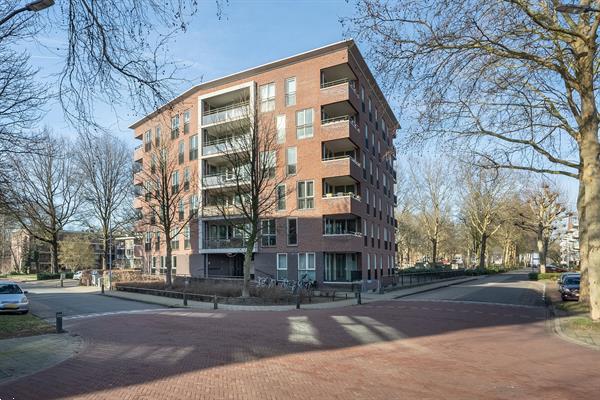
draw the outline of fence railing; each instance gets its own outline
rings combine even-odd
[[[449,270],[431,271],[415,272],[401,273],[388,277],[382,277],[383,286],[388,290],[398,289],[403,287],[416,286],[431,283],[437,281],[465,276],[465,269],[461,269],[457,270]]]

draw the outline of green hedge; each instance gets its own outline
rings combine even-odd
[[[38,273],[37,276],[37,280],[45,280],[56,279],[60,279],[60,273]],[[65,278],[68,279],[72,279],[73,277],[73,272],[65,272]]]
[[[561,273],[542,273],[533,272],[529,273],[529,279],[532,280],[543,280],[545,279],[556,280],[560,277]]]
[[[465,271],[465,275],[470,276],[488,275],[495,274],[503,273],[508,271],[509,270],[490,268],[482,269],[476,268],[478,269],[466,269]]]

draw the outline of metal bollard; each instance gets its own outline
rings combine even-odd
[[[63,331],[63,313],[61,312],[56,312],[56,333],[62,333]]]
[[[101,280],[101,294],[104,294],[105,290],[104,284],[104,280]]]
[[[357,295],[357,303],[358,305],[362,304],[361,293],[362,292],[358,292]]]
[[[336,297],[335,291],[333,291],[332,296],[332,301],[335,301],[335,295]]]
[[[298,294],[296,297],[296,309],[300,309],[300,297]]]
[[[218,305],[216,293],[213,298],[213,307],[214,309],[218,309]]]
[[[187,294],[185,291],[183,294],[183,304],[184,306],[188,306],[187,295]]]

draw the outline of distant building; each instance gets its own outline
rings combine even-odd
[[[561,259],[561,264],[574,267],[578,266],[580,261],[579,244],[579,222],[577,213],[571,213],[561,220],[558,226],[557,233],[560,247]]]
[[[114,238],[115,248],[115,259],[113,265],[114,268],[122,268],[126,269],[133,268],[142,268],[144,264],[143,261],[144,251],[141,237],[137,236],[123,236]]]

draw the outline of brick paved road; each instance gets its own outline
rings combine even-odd
[[[47,370],[0,387],[0,399],[278,399],[496,399],[587,399],[600,392],[600,353],[562,341],[546,329],[545,308],[452,302],[396,300],[340,309],[272,312],[158,310],[154,312],[73,320],[67,323],[70,331],[80,334],[86,340],[86,350],[79,355]]]

